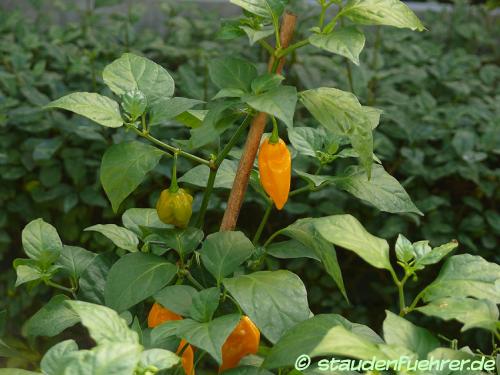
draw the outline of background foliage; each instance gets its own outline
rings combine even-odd
[[[4,12],[0,13],[0,241],[2,306],[12,318],[22,312],[29,315],[37,309],[36,300],[51,297],[42,287],[27,293],[13,288],[15,277],[11,267],[12,260],[20,255],[20,228],[38,216],[54,224],[65,243],[80,243],[88,248],[101,251],[111,245],[103,236],[80,230],[98,222],[120,222],[120,215],[113,214],[98,181],[100,160],[108,144],[107,129],[97,127],[81,117],[68,118],[66,113],[41,111],[41,106],[72,91],[105,91],[101,78],[102,67],[128,50],[145,55],[170,70],[180,88],[176,95],[204,100],[215,96],[216,90],[208,78],[207,60],[224,50],[233,49],[236,55],[257,54],[251,59],[264,61],[264,53],[258,47],[248,48],[246,40],[212,42],[213,36],[219,27],[219,16],[191,7],[165,5],[162,9],[166,16],[163,32],[138,26],[142,12],[140,7],[131,7],[126,15],[82,11],[78,22],[59,25],[49,22],[40,14],[33,20],[26,19],[21,13]],[[389,172],[400,180],[425,216],[384,214],[333,189],[295,197],[283,213],[273,215],[265,236],[302,216],[317,216],[348,211],[359,217],[372,233],[392,240],[402,231],[413,241],[426,238],[435,246],[456,237],[462,245],[462,251],[475,253],[497,263],[500,231],[499,197],[500,109],[498,36],[500,32],[499,22],[485,11],[458,4],[452,14],[427,14],[422,17],[429,30],[419,34],[398,30],[374,28],[358,67],[349,64],[353,90],[364,103],[383,109],[384,114],[377,132],[375,153],[380,156]],[[372,280],[365,279],[363,270],[369,267],[347,254],[341,261],[352,305],[347,305],[332,284],[313,264],[300,260],[288,261],[286,267],[296,272],[313,288],[309,292],[310,304],[320,310],[349,314],[353,321],[379,326],[384,317],[382,308],[388,301],[376,301],[371,292],[387,284],[385,273]],[[345,61],[308,47],[293,57],[287,75],[301,89],[332,85],[346,90],[350,89]],[[122,205],[122,211],[129,207],[151,207],[169,172],[168,167],[160,165],[153,177]],[[253,218],[262,211],[256,200],[246,205],[239,224],[243,230],[254,231],[256,224]],[[214,200],[218,214],[208,218],[214,229],[220,221],[226,194],[220,190],[219,201]],[[301,27],[305,32],[312,9],[298,9]],[[129,135],[122,129],[112,135],[116,143]],[[313,168],[317,167],[309,157],[297,161]],[[19,333],[19,327],[2,327],[12,333]],[[180,127],[175,130],[181,139],[187,131]],[[199,193],[195,198],[195,211],[200,202]]]

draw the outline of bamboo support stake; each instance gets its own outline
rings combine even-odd
[[[221,231],[231,231],[235,228],[248,184],[249,178],[265,127],[268,117],[266,113],[260,112],[255,117],[252,122],[238,167],[220,228]],[[292,39],[295,28],[297,16],[291,13],[286,12],[283,17],[280,32],[280,42],[283,49],[288,47]],[[280,60],[276,68],[276,73],[280,74],[282,70],[285,60],[283,56]],[[268,70],[272,72],[274,64],[274,57],[271,57],[268,66]]]

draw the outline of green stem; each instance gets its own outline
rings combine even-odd
[[[281,48],[280,33],[279,26],[279,22],[278,18],[274,15],[274,12],[271,12],[272,16],[272,21],[275,34],[276,45],[276,49],[280,49]]]
[[[146,117],[144,113],[141,117],[142,130],[147,133],[148,131],[146,120]]]
[[[243,312],[237,301],[230,295],[229,294],[225,294],[226,297],[231,300],[238,310],[241,315],[243,314]]]
[[[421,300],[425,293],[427,289],[427,287],[426,287],[418,294],[410,305],[410,306],[405,309],[403,313],[403,316],[414,310],[419,301]]]
[[[269,43],[262,39],[260,41],[259,39],[259,44],[265,49],[272,55],[274,55],[274,49]]]
[[[218,168],[222,162],[243,134],[253,118],[253,114],[247,114],[247,115],[229,141],[217,157],[215,161],[215,166]]]
[[[197,227],[202,228],[205,218],[206,213],[211,195],[213,191],[216,177],[218,169],[210,169],[209,175],[206,187],[204,193],[197,221]]]
[[[193,367],[193,373],[194,371],[198,366],[200,362],[206,354],[207,352],[202,350],[197,359]],[[189,375],[193,375],[191,374],[186,374]]]
[[[228,154],[244,133],[249,125],[252,119],[252,114],[248,114],[243,121],[239,126],[229,141],[218,155],[213,163],[209,173],[209,176],[205,190],[197,222],[197,226],[201,228],[203,225],[211,194],[212,194],[217,173],[220,166]]]
[[[255,234],[252,242],[255,246],[257,244],[262,234],[264,228],[268,220],[273,207],[273,202],[269,199],[265,212],[258,228]]]
[[[44,283],[49,286],[65,291],[71,293],[74,299],[77,299],[75,292],[76,291],[72,288],[68,288],[59,284],[56,283],[50,280],[48,280]]]
[[[323,0],[320,5],[321,5],[322,9],[321,11],[319,20],[318,25],[320,29],[322,29],[324,25],[324,22],[327,9],[335,2],[331,1],[330,1],[326,3]]]
[[[305,39],[303,40],[293,44],[286,48],[278,51],[276,51],[275,56],[278,60],[279,59],[289,54],[295,50],[309,44],[309,40]]]
[[[197,289],[202,290],[205,288],[192,276],[192,274],[188,271],[186,271],[185,274],[186,277]]]
[[[289,193],[289,197],[292,197],[299,194],[306,192],[318,190],[324,185],[321,185],[317,188],[316,188],[310,184],[305,186],[294,190]]]
[[[399,300],[400,315],[402,316],[404,311],[405,311],[406,305],[404,293],[404,283],[398,279],[398,278],[392,266],[389,270],[389,271],[398,290]]]
[[[283,230],[282,228],[271,235],[266,241],[263,246],[265,248],[279,235],[280,235]]]
[[[128,127],[133,130],[137,134],[142,137],[146,139],[152,143],[160,147],[173,153],[177,152],[179,156],[180,156],[198,163],[201,164],[206,165],[210,167],[212,166],[212,162],[208,160],[201,158],[197,156],[184,151],[178,148],[165,143],[157,139],[147,132],[143,132],[133,126]]]
[[[169,188],[169,191],[172,193],[176,193],[179,189],[177,181],[177,168],[178,152],[174,152],[174,154],[173,159],[174,157],[173,163],[171,180],[171,184]]]
[[[271,116],[273,127],[272,133],[269,139],[269,143],[271,144],[275,144],[279,142],[279,131],[277,122],[274,116]]]

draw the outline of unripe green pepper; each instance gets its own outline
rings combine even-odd
[[[192,215],[192,207],[193,197],[185,190],[179,187],[177,183],[177,153],[174,153],[174,159],[172,171],[172,179],[170,187],[162,191],[156,205],[156,209],[159,217],[162,222],[173,225],[179,228],[186,228]]]
[[[164,223],[173,225],[180,228],[186,228],[192,215],[192,205],[193,197],[183,189],[179,188],[173,193],[170,188],[162,191],[158,200],[156,207],[157,212],[160,219]]]

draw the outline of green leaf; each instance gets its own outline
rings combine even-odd
[[[131,307],[156,293],[169,283],[175,275],[177,270],[176,266],[168,262],[164,259],[155,255],[139,253],[134,253],[125,255],[113,265],[109,272],[104,292],[106,304],[117,311],[121,312]]]
[[[237,163],[231,160],[224,160],[219,168],[215,181],[214,187],[217,188],[231,189],[233,184],[237,167]],[[177,181],[200,187],[206,187],[209,175],[210,169],[207,165],[199,165],[189,170]]]
[[[180,359],[177,355],[170,351],[162,349],[155,348],[146,350],[141,354],[140,363],[140,367],[145,368],[150,367],[154,367],[159,370],[165,370],[171,368],[179,363]]]
[[[158,241],[162,242],[167,246],[174,249],[178,253],[184,257],[194,251],[202,241],[204,234],[202,230],[193,227],[189,227],[185,229],[174,228],[154,230],[152,234],[146,237],[144,241]]]
[[[189,110],[177,116],[176,116],[175,120],[187,127],[192,128],[197,128],[201,126],[204,119],[208,111],[209,110]]]
[[[24,330],[27,335],[32,337],[41,336],[46,336],[51,337],[57,335],[66,329],[78,323],[79,319],[78,315],[65,304],[68,299],[68,297],[64,295],[56,295],[48,302],[27,321]]]
[[[415,255],[412,244],[406,237],[401,234],[399,234],[395,245],[395,249],[396,255],[398,259],[399,260],[406,263],[414,259]]]
[[[270,114],[283,121],[289,128],[293,128],[293,120],[297,99],[297,92],[295,87],[291,86],[279,86],[261,94],[247,96],[242,98],[246,103],[256,110]]]
[[[348,137],[353,147],[358,154],[360,159],[360,163],[364,168],[369,176],[371,176],[371,167],[373,160],[373,140],[372,131],[378,123],[381,112],[377,109],[361,105],[356,97],[352,93],[332,88],[322,88],[304,91],[300,93],[300,99],[307,109],[313,116],[321,124],[335,136]]]
[[[307,293],[303,283],[297,275],[285,270],[277,271],[262,271],[223,280],[223,284],[229,292],[236,300],[244,311],[260,330],[272,343],[276,343],[285,332],[296,324],[305,320],[309,317],[310,312],[307,300]]]
[[[416,308],[416,309],[426,315],[437,317],[444,320],[457,320],[464,324],[462,332],[472,328],[481,328],[496,332],[499,318],[499,313],[497,305],[489,300],[484,299],[462,298],[440,298],[433,301],[427,305]]]
[[[16,368],[3,368],[5,369],[0,369],[0,375],[43,375],[42,373],[25,370]]]
[[[75,280],[78,280],[85,270],[87,268],[97,255],[87,250],[80,247],[64,245],[60,256],[57,262],[67,273],[71,277]]]
[[[128,344],[138,344],[139,342],[137,333],[129,329],[124,319],[120,318],[117,312],[107,307],[86,302],[73,300],[64,302],[80,317],[81,323],[87,328],[91,337],[98,345],[107,343]]]
[[[288,240],[286,241],[278,242],[270,244],[267,248],[267,254],[275,257],[281,259],[287,259],[300,258],[304,257],[320,261],[320,258],[316,254],[314,250],[306,246],[300,242],[296,240]]]
[[[228,57],[214,59],[209,61],[208,66],[209,75],[211,79],[218,88],[223,89],[239,89],[248,92],[250,89],[250,85],[252,81],[257,75],[257,68],[251,63],[243,59]]]
[[[135,90],[124,93],[121,98],[122,100],[121,105],[125,112],[129,114],[131,121],[135,121],[145,112],[147,105],[147,100],[144,94],[139,90]]]
[[[255,249],[252,243],[242,232],[225,231],[214,233],[208,236],[204,242],[201,251],[201,259],[205,267],[214,277],[219,284],[224,277],[231,274],[246,260],[250,257]]]
[[[378,349],[377,345],[384,342],[367,326],[351,322],[337,314],[322,314],[313,317],[296,325],[285,333],[269,352],[262,366],[269,369],[292,366],[298,357],[305,354],[310,357],[338,355],[361,359],[371,359],[375,356],[379,361],[387,357]]]
[[[251,85],[252,91],[256,94],[273,89],[278,87],[284,79],[283,75],[276,74],[266,73],[257,77],[252,81]]]
[[[377,237],[367,232],[357,219],[350,215],[333,215],[331,216],[315,219],[314,225],[318,232],[328,241],[336,245],[352,251],[374,267],[388,270],[392,269],[389,258],[389,246],[386,240]]]
[[[400,184],[396,179],[386,172],[382,166],[378,165],[373,165],[370,179],[368,179],[366,172],[360,168],[354,166],[348,169],[346,177],[340,178],[336,178],[334,181],[335,186],[350,193],[358,198],[371,204],[382,211],[393,213],[409,212],[423,215],[421,211],[415,206],[405,189]]]
[[[38,265],[37,261],[30,259],[23,259],[19,258],[14,261],[14,265],[16,272],[17,277],[15,287],[17,287],[25,283],[41,279],[48,274],[42,271]]]
[[[24,228],[22,232],[22,242],[24,250],[28,257],[40,263],[41,267],[47,267],[59,258],[62,248],[62,243],[56,229],[51,225],[45,222],[43,219],[39,218],[28,223]]]
[[[347,58],[357,65],[359,65],[359,56],[365,45],[365,37],[363,33],[353,26],[344,27],[327,34],[314,34],[309,37],[309,42],[314,46],[321,49],[343,56]]]
[[[112,265],[115,261],[115,257],[108,254],[98,254],[82,274],[79,280],[79,288],[78,295],[80,299],[99,304],[104,304],[104,290],[107,276]]]
[[[169,228],[170,225],[163,223],[159,218],[156,209],[150,208],[130,208],[123,213],[122,218],[122,222],[125,227],[135,233],[137,236],[141,237],[143,234],[141,227],[152,228],[158,229]]]
[[[112,145],[105,153],[102,159],[100,174],[101,183],[112,205],[114,211],[117,212],[120,205],[140,184],[144,179],[147,173],[156,167],[164,152],[150,145],[134,141]]]
[[[196,289],[190,286],[186,285],[172,285],[164,288],[158,292],[152,297],[163,306],[176,313],[182,316],[190,316],[190,311],[192,303],[194,296],[198,293]]]
[[[46,374],[53,375],[60,374],[64,374],[64,369],[67,363],[68,359],[64,358],[70,353],[78,351],[78,346],[74,340],[65,340],[53,346],[46,352],[41,361],[40,366],[41,370]]]
[[[107,127],[116,128],[123,125],[118,103],[109,98],[96,93],[80,92],[75,92],[60,98],[46,105],[45,108],[59,108],[71,111],[77,114],[84,116],[97,123]]]
[[[223,98],[239,98],[245,95],[245,91],[241,90],[242,89],[228,88],[223,88],[214,96],[212,100],[215,100]]]
[[[139,361],[142,349],[140,345],[129,343],[113,343],[101,344],[91,350],[83,350],[76,352],[70,353],[64,358],[67,362],[65,368],[65,374],[99,374],[114,375],[133,374]]]
[[[195,106],[199,104],[203,103],[203,101],[192,99],[180,97],[175,97],[171,98],[161,98],[156,101],[150,108],[149,121],[150,126],[156,125],[175,118]]]
[[[119,58],[105,67],[103,73],[103,80],[114,93],[118,95],[137,89],[143,92],[147,99],[148,105],[152,105],[159,99],[172,96],[174,92],[174,82],[167,70],[147,58],[129,53],[125,53]]]
[[[315,219],[302,219],[297,221],[293,224],[281,230],[281,233],[298,241],[309,248],[313,250],[315,254],[323,265],[338,287],[345,299],[348,300],[344,284],[341,270],[339,266],[335,249],[332,244],[321,237],[314,226]]]
[[[86,227],[85,231],[94,231],[100,233],[109,239],[118,247],[122,249],[127,250],[131,252],[136,252],[138,251],[137,247],[139,243],[139,241],[135,233],[125,228],[118,226],[114,224],[98,224],[87,228]]]
[[[271,26],[265,26],[258,29],[253,28],[249,26],[243,25],[238,27],[245,32],[248,37],[250,45],[254,45],[258,41],[268,37],[269,36],[274,34],[274,28]]]
[[[416,256],[416,260],[414,266],[417,269],[421,269],[425,266],[435,264],[441,261],[447,255],[458,247],[458,242],[455,240],[432,249],[431,251],[427,253],[422,256]]]
[[[267,18],[276,17],[280,17],[283,12],[285,7],[285,3],[281,0],[230,0],[231,3],[236,5],[251,13],[261,17]]]
[[[227,338],[236,326],[240,319],[240,315],[236,314],[230,314],[215,319],[209,322],[202,323],[189,319],[185,319],[176,321],[172,321],[154,328],[152,332],[152,337],[155,342],[164,335],[168,336],[175,335],[180,338],[183,338],[196,347],[206,351],[220,364],[222,360],[221,348]]]
[[[325,136],[323,129],[319,129],[308,127],[296,127],[292,129],[288,129],[288,133],[289,139],[293,147],[300,153],[308,156],[317,157],[317,152],[322,150],[324,142]]]
[[[206,322],[212,320],[213,315],[219,305],[220,293],[219,288],[213,288],[205,289],[199,292],[193,296],[189,316],[195,320],[202,322]]]
[[[387,344],[405,348],[417,354],[419,359],[423,359],[427,358],[428,353],[440,346],[439,341],[426,329],[416,326],[407,320],[394,314],[390,311],[386,311],[386,318],[383,324],[384,338]]]
[[[475,256],[468,254],[462,254],[450,257],[444,264],[438,276],[425,290],[423,298],[427,302],[432,301],[444,297],[472,297],[480,299],[488,299],[496,304],[500,304],[500,295],[499,291],[500,283],[500,265],[488,262],[480,256]]]
[[[349,0],[343,9],[340,14],[349,18],[355,23],[367,25],[386,25],[401,28],[408,28],[413,30],[424,31],[424,27],[418,18],[408,6],[399,0]]]

